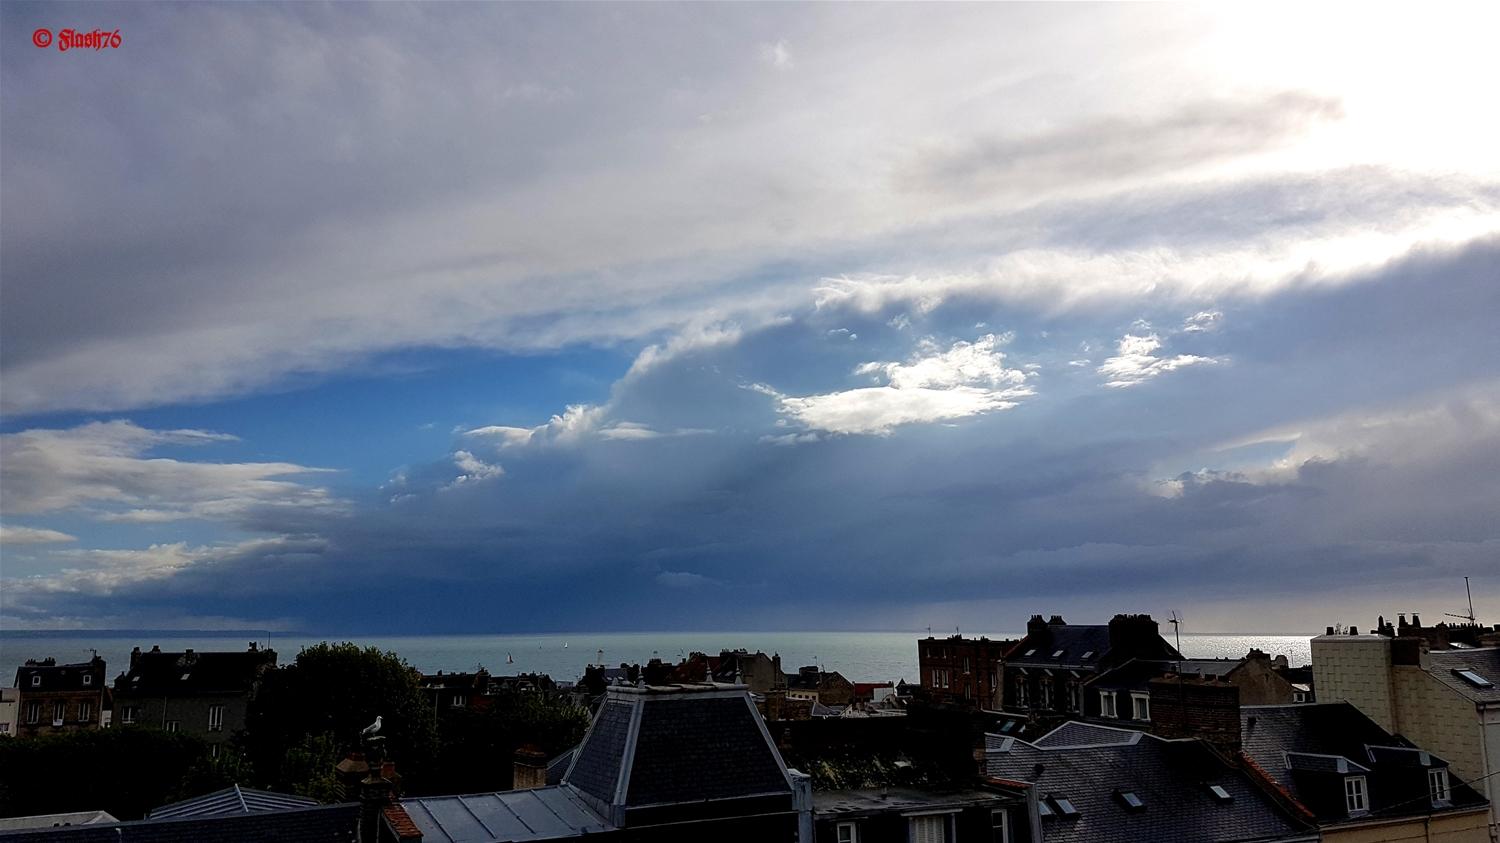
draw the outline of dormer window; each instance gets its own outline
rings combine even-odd
[[[91,674],[84,674],[82,678],[82,684],[85,686],[92,686],[92,678],[93,678]]]
[[[1117,717],[1115,692],[1111,691],[1100,691],[1100,715],[1103,717],[1113,718]]]
[[[42,677],[38,674],[33,674],[31,677],[31,687],[38,687],[41,685],[41,681]]]
[[[1138,721],[1150,721],[1150,699],[1148,693],[1138,692],[1132,692],[1131,696],[1132,702],[1132,718]]]
[[[1447,770],[1442,768],[1428,770],[1429,789],[1432,801],[1435,806],[1448,803],[1451,799],[1451,790]]]
[[[1346,802],[1346,807],[1350,815],[1368,813],[1367,785],[1365,776],[1351,776],[1344,779]]]

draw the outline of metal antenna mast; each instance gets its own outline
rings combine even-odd
[[[1476,618],[1473,607],[1471,590],[1468,576],[1464,577],[1465,582],[1466,594],[1468,602],[1468,615],[1463,615],[1452,613],[1444,613],[1445,616],[1465,619],[1471,624],[1476,623]]]

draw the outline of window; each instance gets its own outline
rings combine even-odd
[[[31,687],[38,687],[41,685],[41,681],[42,677],[38,674],[31,675]]]
[[[1011,843],[1009,816],[1007,809],[993,809],[991,813],[992,843]]]
[[[1094,655],[1094,651],[1086,651],[1082,654],[1081,659],[1086,660]]]
[[[83,722],[89,722],[92,718],[92,703],[88,701],[84,701],[79,703],[78,712],[78,721]]]
[[[1300,691],[1294,691],[1293,698],[1294,703],[1306,703],[1306,692]]]
[[[1033,648],[1028,650],[1024,653],[1024,657],[1032,657],[1036,652],[1037,649]]]
[[[87,687],[92,685],[93,676],[90,674],[84,674],[82,678],[82,682],[83,686]]]
[[[1064,817],[1078,817],[1080,813],[1070,800],[1064,796],[1054,795],[1051,800],[1056,809],[1057,813]]]
[[[945,669],[939,670],[935,668],[932,672],[932,686],[935,688],[945,688],[949,687],[949,671]]]
[[[1029,684],[1026,676],[1022,675],[1016,677],[1015,688],[1015,699],[1017,707],[1027,707],[1029,704]]]
[[[170,720],[165,722],[165,731],[169,733],[178,733],[180,726],[180,721],[176,720]]]
[[[909,818],[909,842],[914,843],[948,843],[949,838],[947,833],[948,821],[946,816],[920,816]]]
[[[1208,787],[1214,799],[1219,802],[1224,803],[1232,801],[1233,797],[1225,788],[1216,784]]]
[[[963,659],[963,673],[968,674],[971,672],[970,659],[968,656]]]
[[[208,730],[212,732],[223,731],[225,705],[210,705],[208,712]]]
[[[1117,791],[1116,794],[1121,803],[1130,811],[1139,811],[1144,809],[1145,805],[1142,799],[1133,791]]]
[[[10,723],[6,722],[0,722],[0,734],[8,734],[10,731]]]
[[[209,749],[210,758],[215,759],[219,758],[221,749],[220,744],[214,743],[216,744],[210,744]]]
[[[1065,651],[1060,649],[1051,654],[1053,659],[1060,659],[1063,655]]]
[[[1429,788],[1432,801],[1435,805],[1450,802],[1451,794],[1447,770],[1442,768],[1429,770],[1428,774]]]
[[[1100,691],[1100,715],[1103,717],[1108,717],[1112,718],[1117,717],[1115,694],[1113,691]]]
[[[135,724],[137,718],[138,710],[136,706],[126,706],[122,708],[121,723],[125,725]]]
[[[836,843],[858,843],[859,840],[857,824],[852,822],[843,822],[836,825]]]
[[[450,706],[454,708],[463,708],[466,704],[466,694],[457,693],[452,695]]]
[[[1145,693],[1132,693],[1132,715],[1134,720],[1141,721],[1150,721],[1150,715],[1149,694]]]
[[[53,726],[60,726],[63,724],[65,712],[65,702],[60,700],[53,703]]]
[[[1066,698],[1065,703],[1068,712],[1079,712],[1081,709],[1082,692],[1080,683],[1075,679],[1069,679],[1066,685]]]
[[[1040,684],[1040,705],[1043,710],[1054,710],[1054,682],[1043,678]]]
[[[36,701],[27,702],[25,719],[26,723],[31,724],[38,723],[40,719],[41,703]]]
[[[1366,784],[1366,779],[1362,776],[1350,776],[1345,779],[1346,808],[1350,814],[1358,814],[1368,812],[1368,807]]]
[[[1454,669],[1454,674],[1460,677],[1473,686],[1481,688],[1489,688],[1493,687],[1493,683],[1489,680],[1476,672],[1472,670],[1464,669]]]

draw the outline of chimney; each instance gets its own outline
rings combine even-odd
[[[525,790],[541,788],[547,786],[547,757],[537,746],[528,744],[516,750],[514,756],[512,790]]]
[[[1354,636],[1360,635],[1357,628],[1358,627],[1350,626],[1348,632],[1349,635]]]
[[[1112,658],[1124,661],[1123,657],[1151,655],[1158,650],[1160,641],[1158,623],[1148,614],[1118,614],[1109,622],[1109,636]]]
[[[1240,698],[1239,688],[1227,682],[1211,678],[1170,675],[1149,681],[1152,733],[1164,738],[1200,738],[1233,755],[1241,748]]]
[[[379,843],[383,815],[386,808],[394,803],[396,790],[393,783],[383,775],[388,772],[394,776],[394,763],[384,762],[378,772],[372,769],[367,777],[359,783],[360,804],[359,839],[362,843]]]
[[[1420,628],[1422,625],[1419,617],[1415,612],[1412,615],[1412,621],[1411,626]]]
[[[130,655],[130,669],[133,671],[141,654],[140,646],[134,646]]]
[[[370,769],[363,752],[351,751],[334,768],[334,774],[342,802],[354,801],[358,798],[360,782],[368,775]]]
[[[1027,627],[1027,635],[1030,637],[1043,637],[1046,633],[1046,623],[1040,614],[1035,614],[1028,620]]]
[[[1053,614],[1047,621],[1048,625],[1053,625],[1057,626],[1066,625],[1065,621],[1060,614]]]

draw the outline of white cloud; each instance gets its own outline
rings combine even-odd
[[[463,473],[454,478],[451,485],[455,486],[466,483],[472,483],[495,478],[504,475],[504,469],[498,464],[487,463],[466,450],[456,450],[453,455],[454,465]]]
[[[290,479],[327,470],[286,463],[210,463],[149,456],[152,450],[165,445],[194,446],[235,440],[231,435],[194,430],[151,430],[127,421],[93,422],[69,429],[32,429],[0,436],[0,459],[6,467],[0,478],[8,513],[38,513],[85,508],[103,520],[143,523],[189,518],[233,520],[267,508],[312,510],[328,513],[343,511],[345,504],[323,489]]]
[[[784,38],[772,43],[762,45],[761,50],[762,59],[774,67],[780,70],[790,69],[793,65],[793,59],[788,43]]]
[[[63,543],[76,541],[76,537],[56,530],[8,525],[0,525],[0,545],[17,545],[55,543]]]
[[[1222,312],[1215,310],[1205,310],[1194,314],[1186,319],[1181,329],[1183,333],[1199,333],[1215,331],[1222,324],[1223,316]]]
[[[884,379],[885,385],[810,396],[787,396],[763,385],[756,388],[776,399],[778,412],[806,427],[833,433],[886,435],[899,425],[952,420],[1015,407],[1019,399],[1035,394],[1024,371],[1004,367],[1004,354],[998,349],[1009,337],[989,334],[973,342],[958,341],[945,351],[926,339],[908,362],[867,362],[856,368],[854,373]]]
[[[1116,355],[1105,360],[1095,371],[1106,378],[1105,386],[1117,388],[1135,386],[1165,373],[1188,366],[1221,362],[1215,358],[1183,354],[1170,357],[1161,357],[1156,355],[1163,345],[1159,335],[1152,333],[1144,335],[1125,334],[1119,341]]]

